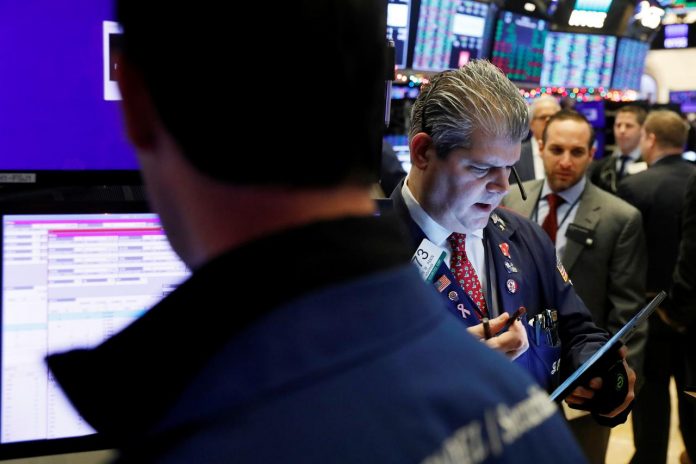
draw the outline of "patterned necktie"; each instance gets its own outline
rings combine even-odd
[[[631,158],[627,155],[621,155],[620,158],[620,167],[617,173],[617,179],[621,180],[624,176],[627,163],[630,159]]]
[[[557,207],[564,202],[563,198],[554,193],[552,193],[545,196],[549,206],[549,211],[542,224],[542,228],[546,231],[549,236],[555,245],[558,227],[557,218]]]
[[[470,261],[468,260],[465,248],[465,241],[466,235],[454,232],[448,238],[452,251],[450,267],[454,275],[461,287],[462,287],[479,309],[480,317],[485,317],[487,314],[487,305],[482,290],[480,281]]]

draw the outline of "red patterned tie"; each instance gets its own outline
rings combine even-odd
[[[557,217],[557,207],[564,202],[563,198],[554,193],[550,193],[546,197],[549,207],[549,211],[542,224],[542,228],[546,231],[549,236],[554,244],[556,241],[556,237],[558,228]]]
[[[472,265],[468,259],[465,248],[465,241],[466,235],[454,232],[448,238],[452,251],[451,262],[450,267],[455,277],[460,285],[472,299],[478,307],[482,318],[487,315],[487,305],[481,288],[481,284]]]

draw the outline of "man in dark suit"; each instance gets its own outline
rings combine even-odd
[[[673,276],[673,281],[670,293],[662,308],[658,308],[658,313],[666,324],[678,332],[684,354],[685,368],[684,383],[691,392],[696,391],[696,248],[696,174],[692,174],[687,186],[682,219],[681,240],[677,262]],[[696,456],[696,451],[692,446],[694,441],[686,441],[687,449],[680,458],[683,463],[688,464],[694,461],[690,456]],[[680,423],[682,434],[686,434],[696,429],[696,424],[688,424]],[[678,392],[680,399],[688,401],[690,398],[684,396],[683,392]],[[681,401],[679,407],[686,406],[687,402]]]
[[[649,297],[662,290],[670,289],[677,259],[680,237],[680,223],[684,198],[689,177],[696,171],[696,167],[681,157],[688,131],[687,125],[677,113],[665,110],[650,112],[643,126],[640,143],[641,151],[649,167],[646,171],[626,178],[619,184],[618,195],[638,208],[642,213],[648,253],[647,292]],[[669,387],[670,377],[674,376],[678,391],[685,388],[684,357],[688,355],[684,350],[680,334],[662,321],[655,313],[650,319],[644,366],[645,383],[635,405],[633,420],[635,452],[632,463],[665,463],[669,434],[670,404]],[[694,425],[696,411],[692,403],[680,395],[680,425],[687,450],[694,450],[696,436]]]
[[[424,254],[445,257],[425,273],[440,293],[449,310],[490,346],[505,353],[531,372],[539,383],[550,391],[560,379],[570,374],[607,340],[607,334],[593,323],[589,312],[577,296],[548,238],[536,224],[509,211],[496,209],[508,189],[510,168],[519,157],[519,147],[527,126],[527,111],[517,89],[496,67],[484,61],[474,61],[459,69],[438,74],[419,96],[412,111],[410,146],[412,168],[406,180],[392,195],[395,210],[410,228],[416,261]],[[492,337],[501,322],[522,305],[535,326],[517,321],[501,337]],[[597,377],[584,387],[578,387],[566,400],[573,404],[582,405],[601,383]],[[609,416],[618,416],[630,404],[635,374],[629,369],[630,392]],[[494,321],[497,326],[485,337],[486,319]],[[549,318],[552,309],[557,311],[556,317]]]
[[[248,41],[242,28],[230,28],[226,7],[218,3],[118,0],[116,17],[123,28],[123,55],[119,56],[118,79],[127,130],[138,156],[150,200],[159,215],[174,249],[193,272],[190,278],[137,321],[97,347],[53,355],[47,360],[53,375],[83,418],[120,452],[118,461],[132,463],[389,463],[452,462],[556,463],[566,459],[583,461],[554,404],[527,375],[471,337],[462,336],[461,323],[442,310],[441,302],[413,267],[400,225],[394,218],[376,217],[369,186],[376,179],[384,104],[386,1],[334,0],[273,3],[272,15],[266,2],[249,2],[234,8],[240,18],[266,26],[275,33]],[[243,92],[230,92],[223,56],[231,55],[252,68],[262,69],[279,36],[283,46],[302,53],[279,53],[274,59],[277,66],[335,70],[333,79],[305,80],[286,100],[288,108],[302,107],[304,117],[288,117],[278,126],[279,140],[306,139],[300,155],[291,156],[271,143],[262,143],[244,126],[266,120],[274,96],[264,90],[273,85],[272,73],[257,73]],[[345,107],[328,98],[334,85],[348,85],[359,80],[362,87]],[[325,148],[340,139],[328,157]],[[510,423],[510,414],[528,419]]]
[[[586,170],[593,158],[594,131],[583,115],[573,111],[564,110],[551,117],[546,127],[540,146],[546,173],[546,180],[528,181],[524,185],[530,200],[523,201],[518,190],[512,189],[503,201],[504,205],[535,221],[553,235],[557,252],[573,282],[575,290],[590,310],[596,323],[610,332],[615,333],[632,318],[644,304],[647,261],[644,236],[640,212],[631,205],[591,184],[585,177]],[[598,425],[586,414],[573,419],[569,423],[590,462],[594,464],[604,463],[610,432],[609,428]],[[642,366],[647,324],[637,330],[628,344],[630,366]],[[640,381],[641,371],[635,368]]]
[[[522,182],[537,179],[543,179],[545,174],[542,160],[540,159],[539,142],[542,137],[544,129],[548,120],[552,115],[561,110],[561,106],[555,98],[549,95],[543,95],[530,104],[529,115],[531,135],[530,138],[522,143],[521,153],[519,161],[514,165]]]
[[[627,176],[645,170],[647,166],[642,158],[639,145],[641,133],[641,128],[644,123],[647,113],[643,108],[633,105],[621,107],[617,112],[613,128],[617,149],[612,155],[594,161],[590,166],[587,174],[591,182],[601,188],[611,193],[616,193],[620,180]]]
[[[670,298],[662,305],[663,313],[668,317],[671,324],[680,331],[684,331],[690,328],[696,321],[696,173],[690,177],[687,185],[683,208],[681,238],[677,262],[673,276]],[[696,356],[692,356],[689,361],[696,362]]]

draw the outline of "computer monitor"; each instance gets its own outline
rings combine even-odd
[[[574,106],[574,109],[584,115],[590,124],[596,129],[603,130],[606,123],[606,119],[604,101],[598,101],[576,102]]]
[[[138,203],[114,203],[107,209],[93,205],[56,203],[44,206],[6,205],[0,215],[1,238],[0,253],[2,283],[1,316],[0,419],[0,458],[80,451],[108,446],[74,410],[47,370],[44,359],[50,353],[97,345],[135,320],[187,278],[190,272],[171,249],[157,216]]]
[[[682,113],[696,113],[696,90],[685,90],[681,91],[669,91],[669,99],[670,103],[678,104]]]
[[[526,84],[539,85],[543,61],[544,45],[546,39],[548,24],[546,20],[521,15],[510,12],[503,11],[497,22],[491,62],[502,70],[511,81]]]
[[[395,52],[395,65],[399,68],[405,68],[407,64],[407,59],[411,2],[411,0],[389,0],[387,6],[387,38],[394,42]]]
[[[483,3],[471,0],[422,0],[419,12],[418,24],[414,48],[413,63],[412,67],[417,70],[434,71],[459,68],[474,59],[486,57],[490,41],[492,4]]]
[[[689,45],[689,24],[669,24],[664,26],[663,30],[664,36],[663,44],[665,49],[674,48],[687,48]]]
[[[648,43],[630,39],[624,38],[620,39],[617,51],[612,81],[612,88],[625,90],[627,89],[640,90],[642,76],[648,51],[650,46]]]
[[[383,140],[391,145],[404,171],[408,174],[412,166],[410,156],[410,152],[408,140],[408,136],[399,134],[400,135],[391,134],[393,135],[385,135]]]
[[[119,94],[114,78],[113,52],[119,45],[120,27],[114,20],[113,0],[34,0],[1,2],[0,11],[0,96],[0,173],[15,171],[76,171],[97,170],[116,171],[137,169],[136,157],[126,138],[119,107]]]
[[[588,88],[610,88],[616,47],[616,37],[612,36],[570,33],[564,32],[550,32],[547,36],[544,51],[543,67],[541,77],[541,86],[545,87]]]

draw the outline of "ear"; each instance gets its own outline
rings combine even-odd
[[[656,135],[653,133],[647,133],[646,131],[646,138],[650,146],[650,147],[654,147],[656,144]]]
[[[539,150],[540,155],[543,157],[543,152],[545,145],[544,141],[542,140],[537,140],[538,144]]]
[[[126,129],[129,138],[135,147],[142,150],[148,150],[154,146],[155,136],[158,116],[144,81],[140,72],[122,53],[118,53],[115,58],[117,63],[116,76],[122,99],[121,105]]]
[[[594,145],[590,150],[590,160],[592,160],[594,159],[597,148]]]
[[[410,144],[410,156],[412,165],[421,170],[425,170],[432,159],[432,157],[436,155],[432,138],[424,132],[421,132],[412,137]]]

